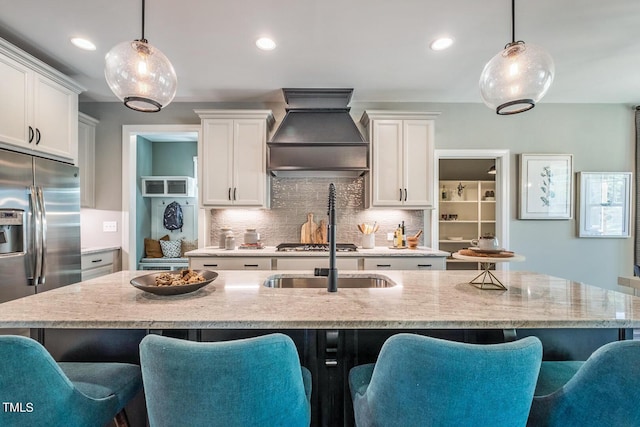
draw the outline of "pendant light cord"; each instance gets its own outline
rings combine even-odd
[[[142,34],[141,41],[145,42],[146,44],[145,33],[145,0],[142,0]]]
[[[515,0],[512,0],[512,43],[515,43]],[[144,4],[144,0],[143,0],[143,4]]]

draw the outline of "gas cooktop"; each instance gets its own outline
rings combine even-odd
[[[329,252],[329,244],[315,244],[293,243],[282,243],[276,246],[276,251],[290,252],[297,251],[306,251]],[[353,252],[357,251],[357,247],[355,244],[343,243],[336,243],[336,250],[339,252]]]

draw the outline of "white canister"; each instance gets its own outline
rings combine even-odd
[[[219,241],[219,248],[224,249],[226,246],[226,237],[229,235],[233,235],[233,233],[229,227],[222,227],[220,228]]]
[[[235,238],[232,233],[231,235],[227,235],[225,240],[225,244],[224,248],[227,250],[234,250],[236,245]]]
[[[362,248],[365,249],[373,249],[375,245],[375,236],[374,232],[369,234],[363,234],[362,237]]]
[[[244,234],[244,243],[247,244],[257,244],[260,238],[260,237],[255,228],[247,228]]]

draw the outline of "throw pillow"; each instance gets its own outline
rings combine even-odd
[[[163,240],[160,243],[162,251],[163,256],[167,258],[179,258],[181,255],[180,251],[181,247],[181,241],[177,240],[173,241]]]
[[[161,246],[159,240],[169,240],[169,236],[165,235],[158,240],[147,238],[144,239],[145,257],[150,258],[162,258],[163,256]]]
[[[185,252],[186,252],[197,249],[198,243],[197,239],[195,240],[187,240],[183,239],[182,241],[181,239],[181,257],[184,257]]]

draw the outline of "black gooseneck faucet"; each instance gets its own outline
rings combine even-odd
[[[329,259],[329,268],[317,268],[313,271],[315,276],[325,276],[328,278],[327,289],[328,292],[337,292],[337,285],[338,271],[336,267],[336,216],[335,212],[336,194],[336,190],[334,185],[332,182],[329,186],[328,209],[329,222],[328,227]]]

